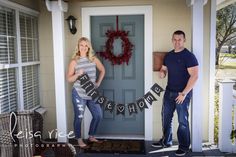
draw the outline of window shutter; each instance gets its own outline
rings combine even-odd
[[[4,69],[0,70],[0,101],[1,113],[5,112],[16,111],[17,109],[17,93],[16,76],[16,72],[15,68],[10,68],[12,69]]]
[[[24,13],[20,13],[20,22],[21,48],[21,52],[22,62],[30,62],[39,61],[38,48],[38,27],[37,18],[33,16]],[[35,107],[40,105],[39,98],[39,65],[30,65],[22,68],[23,88],[24,109],[31,109]]]
[[[9,64],[16,63],[17,61],[16,49],[16,45],[15,20],[15,14],[14,10],[2,7],[1,5],[0,7],[0,64]]]
[[[12,9],[7,8],[2,6],[0,6],[0,64],[10,64],[17,63],[16,39],[15,18],[15,11]],[[14,111],[18,110],[17,109],[18,96],[17,89],[17,75],[16,71],[17,72],[16,68],[12,68],[8,69],[0,69],[0,113]]]
[[[22,71],[23,75],[23,89],[24,105],[24,109],[31,109],[35,107],[40,105],[39,102],[39,79],[38,73],[39,75],[39,69],[38,71],[39,66],[37,65],[32,65],[34,66],[29,66],[23,67]]]
[[[21,42],[21,46],[22,62],[26,62],[39,61],[38,48],[38,33],[37,31],[38,29],[37,24],[38,26],[37,20],[38,19],[30,15],[28,15],[24,13],[20,13],[20,28]]]

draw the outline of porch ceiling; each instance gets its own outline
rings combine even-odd
[[[217,10],[219,10],[227,6],[236,2],[236,0],[217,0]]]

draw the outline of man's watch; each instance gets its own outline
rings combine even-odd
[[[186,93],[184,92],[180,92],[179,94],[184,97],[186,96]]]

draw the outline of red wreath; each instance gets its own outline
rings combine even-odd
[[[119,65],[125,62],[126,62],[127,66],[129,61],[129,60],[132,54],[133,46],[133,44],[129,41],[128,36],[128,32],[127,32],[120,30],[115,30],[117,31],[112,30],[108,30],[106,33],[106,35],[108,38],[106,42],[106,48],[105,52],[98,52],[98,54],[102,57],[111,61],[112,65],[116,65],[117,64]],[[113,52],[113,43],[115,39],[118,39],[119,37],[122,41],[122,48],[123,52],[116,56]]]

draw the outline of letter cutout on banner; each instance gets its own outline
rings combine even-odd
[[[147,104],[146,103],[144,98],[141,98],[137,100],[137,105],[140,109],[140,111],[143,111],[144,108],[148,108]]]
[[[148,92],[148,93],[144,95],[145,100],[146,100],[151,106],[153,101],[157,101],[157,99],[153,96],[151,92]]]
[[[107,98],[103,96],[101,96],[97,99],[96,103],[104,106],[106,104]]]
[[[88,93],[88,96],[91,96],[92,100],[95,100],[98,96],[99,98],[99,93],[97,89],[92,89],[94,90],[90,90],[92,91]]]
[[[91,79],[89,77],[86,73],[84,74],[79,77],[78,76],[78,80],[79,80],[81,85],[85,84],[85,83]]]
[[[125,105],[123,104],[119,104],[117,106],[116,104],[117,113],[116,111],[117,116],[119,114],[125,115]]]
[[[115,104],[113,101],[108,101],[105,107],[105,110],[107,110],[111,112],[112,114]]]
[[[128,106],[129,115],[131,115],[133,113],[137,113],[137,108],[135,103],[129,103]]]
[[[156,83],[151,87],[151,90],[159,96],[160,96],[160,93],[165,90]]]
[[[84,90],[85,88],[85,92],[88,94],[91,90],[95,88],[94,84],[90,81],[87,82],[81,86]]]

